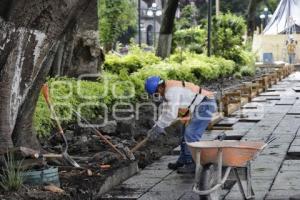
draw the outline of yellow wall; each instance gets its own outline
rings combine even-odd
[[[262,61],[262,57],[263,53],[273,53],[274,61],[287,61],[287,54],[286,45],[287,35],[257,35],[255,34],[253,39],[252,50],[257,55],[257,59],[258,61]],[[294,37],[293,38],[298,41],[298,44],[296,50],[296,63],[300,63],[300,34],[296,34],[292,36]]]

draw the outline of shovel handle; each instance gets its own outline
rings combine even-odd
[[[145,138],[130,150],[131,153],[133,153],[140,149],[140,148],[146,144],[150,137],[151,136],[148,136]]]
[[[45,100],[50,110],[50,111],[54,117],[54,119],[58,127],[59,131],[59,133],[63,135],[64,133],[60,123],[53,107],[50,100],[49,92],[49,88],[47,84],[48,83],[45,83],[42,88],[42,93]]]
[[[49,96],[49,88],[47,84],[45,83],[42,87],[42,93],[46,102],[48,105],[49,106],[50,105]]]

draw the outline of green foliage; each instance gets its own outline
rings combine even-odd
[[[135,28],[137,16],[136,18],[137,13],[135,2],[134,0],[98,0],[98,7],[99,25],[100,43],[105,46],[105,50],[110,50],[118,38],[131,27]]]
[[[213,46],[212,51],[214,55],[224,57],[225,59],[229,59],[234,61],[239,64],[243,61],[240,59],[239,55],[242,49],[243,45],[243,37],[245,33],[246,29],[246,25],[244,19],[230,13],[227,13],[214,18],[213,20],[212,35]]]
[[[21,187],[23,183],[23,178],[21,169],[22,161],[19,161],[15,160],[13,154],[9,153],[7,153],[7,155],[4,161],[4,167],[2,167],[2,173],[0,176],[1,180],[0,182],[0,186],[6,191],[16,191],[21,188]]]
[[[190,4],[191,5],[187,5],[182,9],[180,18],[176,21],[176,28],[179,29],[186,29],[190,28],[194,25],[196,24],[198,17],[198,9],[194,6]]]
[[[255,74],[255,67],[253,66],[243,66],[242,68],[241,66],[240,72],[242,76],[254,76]]]
[[[242,75],[241,72],[237,71],[239,72],[235,72],[233,75],[234,78],[238,79],[242,79]]]
[[[201,29],[200,27],[194,27],[192,28],[184,29],[176,31],[174,34],[173,42],[174,46],[173,48],[180,47],[189,51],[194,52],[199,54],[203,53],[205,48],[206,42],[206,37],[207,33],[205,29]]]
[[[123,69],[127,70],[129,72],[127,73],[132,73],[136,71],[144,66],[146,66],[160,62],[161,59],[158,57],[152,52],[146,52],[142,50],[136,46],[132,45],[130,49],[128,54],[124,56],[119,56],[111,53],[106,55],[106,59],[103,68],[108,71],[114,73],[118,73]]]

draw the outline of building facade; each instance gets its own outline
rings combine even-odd
[[[141,30],[141,42],[150,46],[154,46],[154,42],[155,44],[158,40],[159,32],[160,31],[162,15],[161,16],[163,4],[162,3],[163,0],[141,0],[140,15],[141,19],[140,20],[141,26],[140,24]],[[138,33],[136,39],[138,43],[139,35]],[[156,3],[156,7],[154,10],[153,7],[153,2],[155,6]]]

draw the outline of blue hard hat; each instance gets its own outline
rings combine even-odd
[[[147,92],[147,93],[151,95],[155,93],[158,87],[158,86],[160,83],[161,78],[158,76],[151,76],[147,78],[145,82],[145,89]]]

